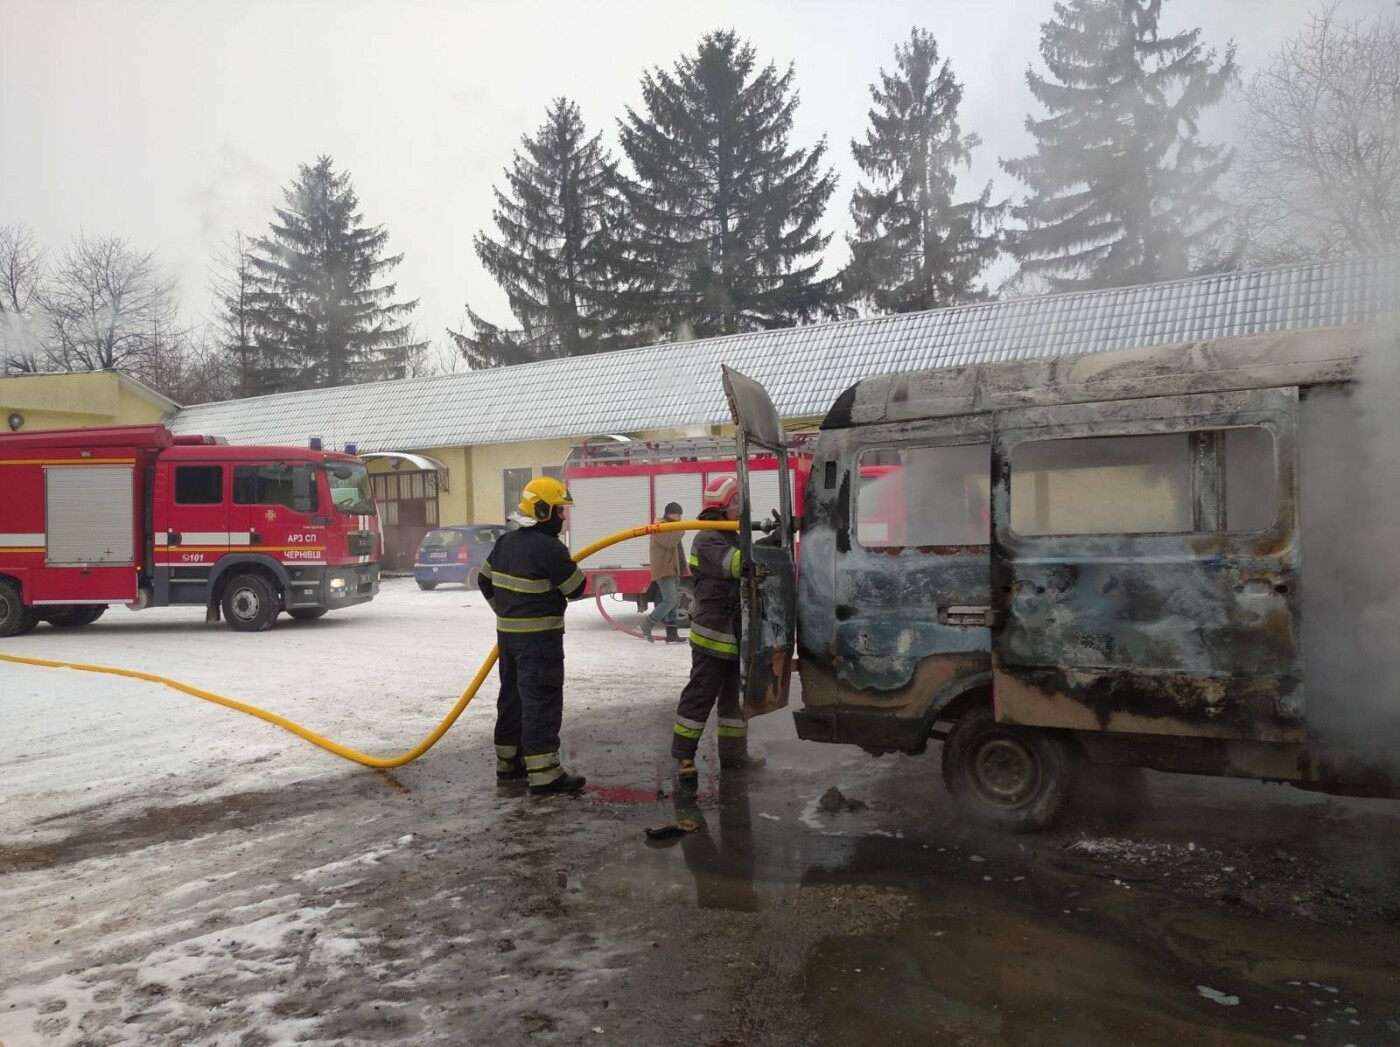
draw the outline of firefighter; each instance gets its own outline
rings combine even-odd
[[[496,615],[501,683],[494,739],[498,782],[527,779],[531,795],[578,792],[584,786],[585,777],[568,773],[561,765],[559,750],[564,678],[564,616],[567,603],[585,595],[585,577],[559,538],[572,498],[561,480],[543,476],[527,483],[519,501],[518,528],[500,536],[481,570],[480,588]]]
[[[698,774],[694,758],[711,708],[718,705],[718,746],[721,768],[744,768],[762,765],[762,758],[747,756],[747,725],[740,712],[739,659],[741,553],[737,532],[701,530],[693,540],[689,562],[694,578],[695,603],[690,625],[692,672],[679,700],[671,744],[672,756],[678,760],[677,777],[683,784],[696,781]],[[704,489],[701,520],[737,520],[740,510],[738,482],[733,476],[712,477]]]

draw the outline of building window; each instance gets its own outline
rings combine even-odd
[[[223,466],[179,466],[175,468],[174,499],[177,504],[186,505],[215,505],[223,503]]]
[[[529,466],[519,468],[508,468],[503,470],[503,480],[505,515],[508,516],[518,510],[518,504],[523,493],[524,487],[532,480],[533,470]]]

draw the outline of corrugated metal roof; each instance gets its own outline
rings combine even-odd
[[[352,441],[362,450],[461,446],[725,423],[730,418],[719,379],[723,362],[764,383],[783,417],[820,416],[845,388],[870,375],[955,365],[1073,354],[1272,332],[1368,323],[1400,311],[1400,254],[1253,270],[1135,287],[982,303],[938,310],[746,334],[443,376],[273,395],[183,408],[169,424],[178,433],[214,433],[234,443],[302,443],[315,434],[337,447]]]

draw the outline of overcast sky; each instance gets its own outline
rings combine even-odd
[[[1000,196],[1018,191],[995,161],[1029,151],[1023,120],[1033,107],[1024,72],[1038,61],[1039,25],[1051,15],[1051,0],[710,0],[700,3],[619,0],[414,2],[410,0],[129,0],[103,3],[66,0],[0,0],[0,223],[27,222],[46,245],[58,249],[78,231],[125,236],[138,248],[155,248],[180,283],[188,310],[205,311],[208,261],[235,228],[262,235],[298,165],[326,152],[352,174],[366,222],[385,225],[404,263],[394,272],[402,297],[422,300],[416,318],[423,333],[441,341],[444,327],[457,324],[466,301],[489,319],[513,327],[504,296],[475,259],[471,237],[491,224],[492,193],[522,134],[535,132],[552,97],[569,96],[617,156],[615,120],[638,101],[641,73],[693,50],[705,31],[731,27],[753,44],[762,62],[793,63],[801,99],[792,142],[807,147],[825,136],[840,183],[828,209],[829,265],[843,260],[850,191],[859,178],[848,144],[867,127],[868,86],[915,24],[932,30],[965,87],[961,124],[984,139],[964,184],[970,192],[991,177]],[[1218,51],[1234,39],[1246,78],[1283,39],[1297,31],[1319,0],[1166,0],[1163,30],[1197,26]],[[1391,0],[1340,0],[1343,16],[1360,16],[1395,7]],[[1204,128],[1216,140],[1234,134],[1233,113],[1218,113]]]

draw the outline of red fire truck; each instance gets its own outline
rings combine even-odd
[[[0,434],[0,637],[24,634],[44,620],[57,627],[88,626],[112,603],[138,608],[174,605],[203,607],[210,622],[222,616],[235,631],[257,631],[271,627],[281,610],[301,620],[372,599],[378,591],[379,526],[365,463],[347,454],[291,447],[230,446],[208,436],[175,436],[161,424]]]
[[[576,503],[570,512],[569,545],[574,551],[615,532],[655,521],[669,502],[679,503],[688,519],[700,515],[703,486],[711,475],[734,475],[737,468],[733,438],[638,441],[620,438],[587,441],[572,448],[565,462],[563,477]],[[592,555],[585,568],[591,593],[618,593],[644,611],[657,597],[649,570],[649,539],[644,537],[619,543]],[[756,520],[769,516],[779,505],[777,458],[757,458],[750,460],[751,517]],[[803,434],[796,435],[790,463],[794,489],[794,512],[799,516],[808,460],[801,450]],[[683,584],[679,613],[688,616],[693,597]]]

